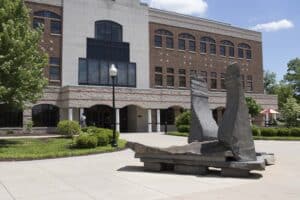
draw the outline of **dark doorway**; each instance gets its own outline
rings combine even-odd
[[[17,108],[11,107],[5,104],[0,104],[0,126],[1,128],[6,127],[22,127],[23,123],[23,112],[22,110]]]
[[[86,118],[87,116],[86,122],[88,126],[94,126],[102,128],[107,128],[111,129],[112,128],[113,120],[113,110],[111,107],[104,105],[97,105],[90,108],[86,109],[85,108],[85,112]]]

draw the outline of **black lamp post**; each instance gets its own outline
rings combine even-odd
[[[112,147],[116,147],[118,146],[116,138],[116,116],[115,99],[115,79],[117,76],[118,71],[116,67],[115,68],[115,64],[111,64],[109,71],[109,74],[112,79],[112,95],[113,111],[113,135],[112,144],[111,142]]]

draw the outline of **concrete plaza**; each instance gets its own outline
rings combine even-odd
[[[262,172],[256,172],[250,179],[229,178],[225,178],[218,176],[217,172],[208,176],[178,175],[171,173],[156,173],[144,172],[142,166],[138,159],[134,159],[134,154],[131,150],[88,156],[57,159],[21,162],[0,162],[0,200],[97,200],[118,200],[122,199],[139,200],[189,200],[210,199],[251,200],[255,199],[272,200],[285,200],[300,199],[300,142],[262,141],[256,141],[256,147],[257,151],[275,152],[277,160],[276,165],[268,167],[266,171]],[[186,138],[162,135],[160,134],[122,134],[121,137],[130,141],[137,141],[145,144],[163,147],[171,145],[180,145],[186,143]]]

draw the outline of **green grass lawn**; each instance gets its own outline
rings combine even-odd
[[[254,136],[253,138],[256,140],[272,140],[289,141],[300,141],[300,137],[291,137],[293,136],[286,137],[272,136],[268,137],[264,136]],[[188,133],[174,132],[168,132],[167,135],[178,136],[184,137],[188,137]]]
[[[46,139],[0,139],[0,160],[29,160],[40,159],[53,158],[64,157],[85,155],[92,154],[108,152],[116,151],[125,148],[126,141],[120,139],[118,143],[119,148],[114,148],[109,145],[107,146],[88,149],[77,149],[72,147],[73,141],[72,139],[64,138],[48,138]]]

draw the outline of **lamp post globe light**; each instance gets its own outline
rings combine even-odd
[[[115,99],[115,78],[117,77],[118,71],[115,65],[116,64],[112,64],[110,65],[109,74],[112,79],[112,95],[113,111],[113,137],[111,145],[114,147],[116,147],[118,146],[116,136],[116,116]]]

